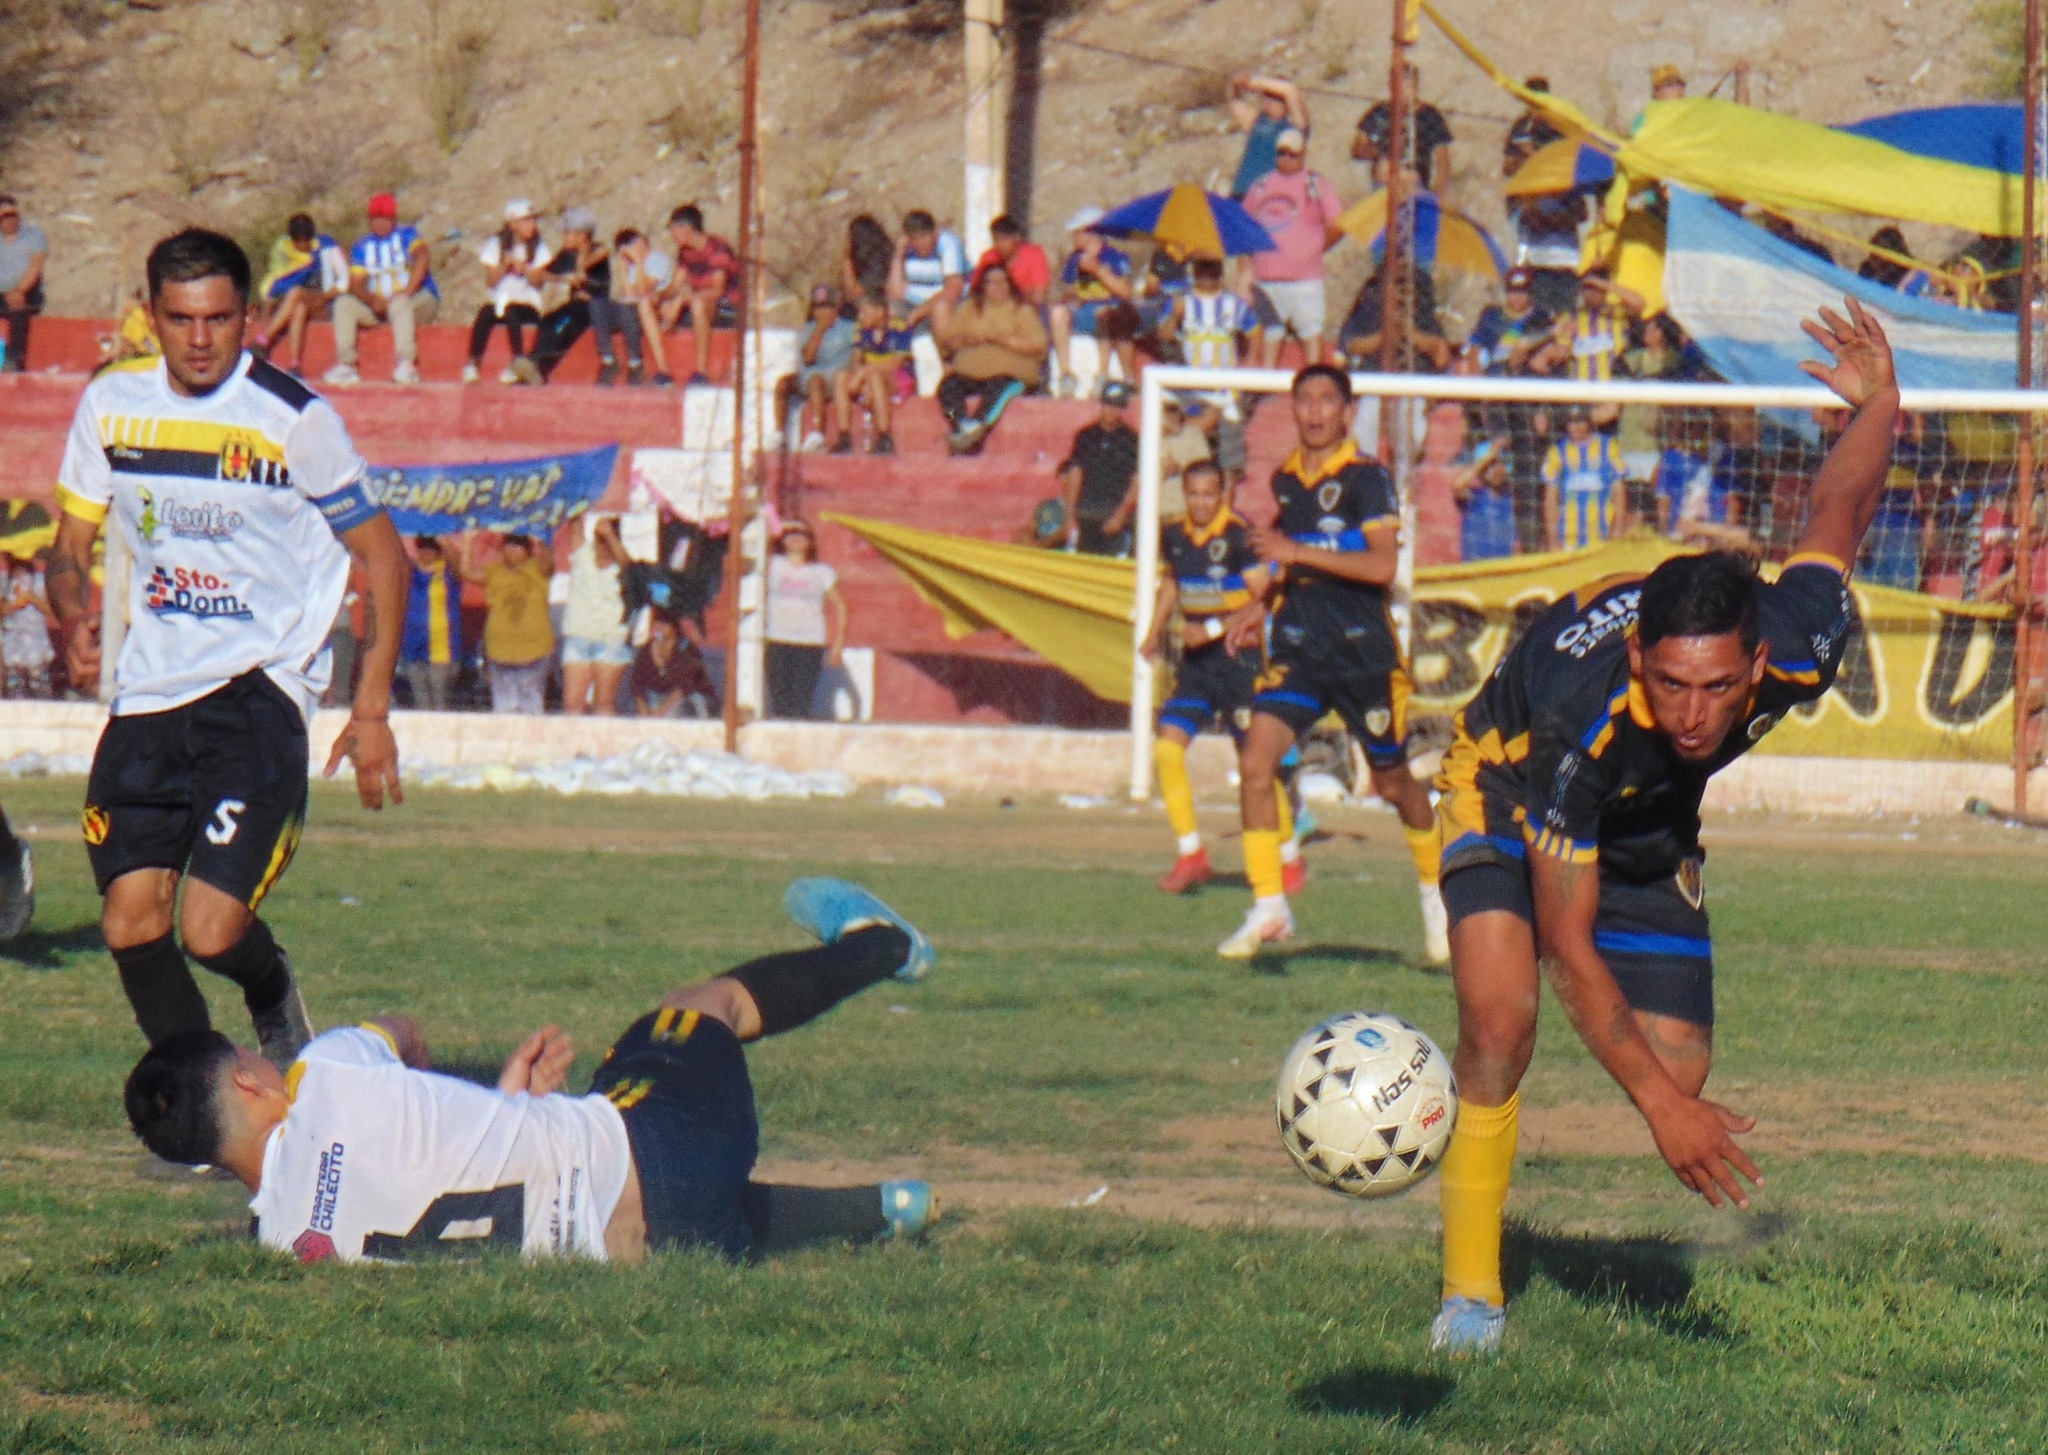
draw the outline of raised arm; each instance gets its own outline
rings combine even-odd
[[[1801,326],[1830,356],[1830,363],[1802,362],[1802,369],[1837,393],[1855,412],[1823,464],[1813,486],[1807,522],[1794,551],[1829,556],[1846,567],[1854,561],[1876,511],[1891,461],[1899,398],[1891,350],[1880,324],[1853,298],[1848,298],[1848,319],[1827,308]]]

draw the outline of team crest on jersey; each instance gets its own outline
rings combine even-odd
[[[288,483],[288,474],[282,464],[262,457],[253,438],[244,434],[230,434],[222,444],[218,459],[217,477],[224,481],[278,487]]]
[[[1225,538],[1219,537],[1209,543],[1207,547],[1207,555],[1211,562],[1221,564],[1228,554],[1229,544]]]
[[[1319,507],[1326,512],[1334,511],[1342,497],[1342,482],[1335,479],[1323,482],[1317,489],[1316,496]]]
[[[88,804],[83,811],[81,821],[83,837],[88,845],[96,847],[105,844],[110,832],[110,814],[100,806]]]
[[[1703,862],[1699,857],[1690,857],[1681,863],[1675,875],[1675,883],[1682,897],[1694,911],[1702,909],[1704,899]]]
[[[1392,720],[1391,711],[1384,707],[1376,707],[1367,711],[1364,717],[1364,722],[1369,734],[1375,737],[1384,737],[1391,726]]]

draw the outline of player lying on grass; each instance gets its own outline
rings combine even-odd
[[[911,1180],[832,1190],[779,1187],[751,1181],[759,1133],[742,1043],[803,1025],[843,999],[885,979],[918,980],[935,960],[926,937],[868,892],[836,879],[803,879],[790,886],[785,905],[821,947],[758,959],[666,997],[612,1046],[585,1096],[560,1095],[575,1053],[557,1027],[536,1031],[507,1060],[495,1090],[429,1071],[425,1042],[413,1021],[395,1015],[315,1037],[287,1072],[214,1031],[187,1032],[157,1043],[135,1067],[124,1093],[130,1123],[151,1152],[174,1163],[222,1165],[251,1188],[257,1239],[302,1260],[404,1260],[488,1245],[520,1249],[525,1255],[635,1261],[648,1251],[705,1245],[735,1259],[827,1239],[859,1241],[921,1233],[934,1211],[929,1188]]]
[[[1698,810],[1710,776],[1742,755],[1790,711],[1828,691],[1858,618],[1845,578],[1879,502],[1899,400],[1889,346],[1877,322],[1850,299],[1848,320],[1828,310],[1804,326],[1834,362],[1804,365],[1855,411],[1815,479],[1806,527],[1774,584],[1760,584],[1748,559],[1726,551],[1670,559],[1647,576],[1596,581],[1539,615],[1461,715],[1437,784],[1460,1037],[1454,1061],[1462,1109],[1442,1166],[1443,1304],[1432,1328],[1431,1347],[1476,1353],[1497,1348],[1506,1324],[1499,1250],[1516,1141],[1519,1085],[1534,1051],[1541,965],[1585,1045],[1634,1101],[1676,1177],[1715,1205],[1748,1206],[1743,1179],[1762,1185],[1757,1166],[1732,1138],[1754,1122],[1699,1096],[1710,1068],[1715,1007]]]

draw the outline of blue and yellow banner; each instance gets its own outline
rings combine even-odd
[[[608,445],[574,454],[478,464],[372,467],[368,478],[371,491],[405,535],[438,535],[475,529],[546,536],[602,498],[611,484],[620,446]]]

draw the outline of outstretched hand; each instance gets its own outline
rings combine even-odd
[[[509,1057],[499,1077],[498,1090],[509,1095],[523,1093],[542,1097],[559,1091],[566,1082],[575,1054],[572,1039],[557,1026],[548,1025],[531,1034]]]
[[[1816,318],[1802,321],[1802,329],[1830,355],[1831,364],[1805,360],[1799,367],[1834,392],[1855,409],[1888,390],[1897,388],[1891,348],[1880,324],[1853,296],[1844,299],[1850,315],[1846,320],[1830,308],[1823,307]]]
[[[1680,1182],[1718,1208],[1729,1202],[1746,1211],[1749,1199],[1740,1179],[1744,1178],[1761,1188],[1763,1179],[1760,1169],[1733,1139],[1732,1134],[1752,1131],[1755,1121],[1705,1098],[1684,1097],[1658,1114],[1647,1118],[1659,1151]]]
[[[325,778],[333,778],[344,760],[353,762],[360,801],[366,809],[382,810],[387,794],[394,804],[404,803],[397,745],[388,721],[352,718],[335,741],[323,774]]]

